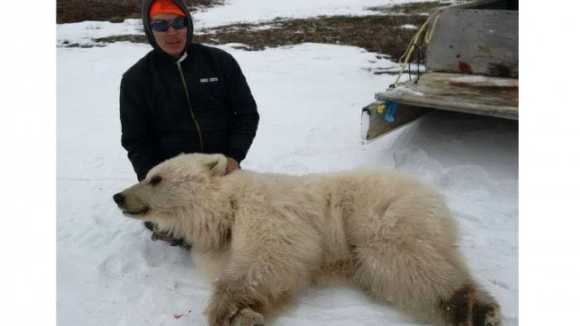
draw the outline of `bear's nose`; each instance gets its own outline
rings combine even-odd
[[[114,202],[118,205],[122,205],[124,202],[125,198],[123,194],[122,193],[118,193],[113,196],[113,198]]]

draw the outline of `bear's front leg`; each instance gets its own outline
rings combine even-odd
[[[207,309],[208,318],[210,326],[264,326],[264,318],[261,312],[264,305],[264,298],[257,294],[251,289],[245,286],[239,281],[231,281],[227,282],[221,281],[217,281],[215,285],[215,290]]]
[[[239,311],[234,318],[231,326],[264,326],[265,324],[263,315],[249,308],[244,308]]]
[[[233,321],[242,326],[257,326],[263,323],[262,314],[268,314],[272,308],[287,301],[299,290],[310,284],[311,271],[319,268],[322,251],[318,234],[309,225],[297,223],[291,227],[287,225],[292,216],[281,218],[274,214],[260,214],[254,210],[252,215],[242,217],[232,232],[231,256],[214,285],[214,291],[207,310],[210,326],[232,326]]]

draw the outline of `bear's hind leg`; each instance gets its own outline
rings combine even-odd
[[[501,318],[499,306],[492,297],[485,292],[472,285],[468,284],[457,290],[453,294],[450,298],[441,300],[440,305],[443,315],[443,319],[450,325],[488,326],[497,326],[501,325]]]
[[[499,308],[492,298],[477,289],[463,264],[455,253],[443,254],[437,250],[423,251],[413,243],[380,241],[355,248],[356,268],[353,280],[372,296],[392,304],[418,319],[428,321],[437,325],[476,326],[500,326]]]

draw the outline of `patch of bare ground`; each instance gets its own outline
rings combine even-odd
[[[100,21],[122,22],[125,18],[139,18],[141,15],[141,7],[144,0],[57,0],[57,14],[56,16],[58,24],[85,21],[87,20]],[[186,0],[185,3],[192,11],[219,5],[223,5],[223,0]]]
[[[448,4],[437,1],[432,1],[377,8],[371,8],[381,14],[366,16],[325,16],[303,19],[277,19],[271,22],[258,24],[236,24],[195,31],[194,42],[213,44],[242,43],[245,50],[262,50],[266,48],[298,44],[307,42],[348,45],[360,47],[372,52],[380,53],[398,59],[404,51],[415,32],[427,19],[429,13]],[[147,42],[145,35],[122,35],[95,39],[99,43],[105,43],[122,41],[139,42]],[[62,44],[66,46],[79,46],[74,44]]]
[[[452,3],[448,1],[429,1],[425,2],[407,3],[395,5],[387,5],[368,8],[374,11],[385,13],[393,14],[397,13],[402,14],[412,14],[429,13],[436,9],[441,7],[450,5]]]
[[[401,54],[415,30],[400,27],[406,25],[420,26],[428,17],[424,15],[379,15],[361,17],[345,16],[323,17],[308,19],[299,19],[270,23],[272,28],[264,29],[259,26],[242,26],[238,25],[226,26],[219,29],[209,30],[203,34],[195,36],[197,41],[210,44],[241,43],[248,45],[251,50],[260,50],[265,48],[297,44],[306,42],[351,45],[367,49],[368,51],[382,53],[397,57]]]

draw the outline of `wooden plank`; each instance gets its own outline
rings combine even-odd
[[[413,107],[399,104],[394,116],[394,122],[385,121],[384,114],[384,102],[377,101],[370,104],[362,109],[361,124],[361,136],[363,140],[370,140],[375,139],[396,129],[418,118],[429,111],[428,109]]]
[[[518,83],[516,79],[469,75],[441,73],[428,73],[422,75],[418,83],[409,82],[381,93],[376,94],[375,98],[380,101],[394,101],[405,105],[431,108],[452,111],[518,120]]]
[[[498,10],[464,9],[459,7],[446,9],[441,13],[434,28],[433,36],[427,48],[426,65],[427,71],[440,72],[448,72],[517,78],[518,74],[518,11],[508,10]]]

